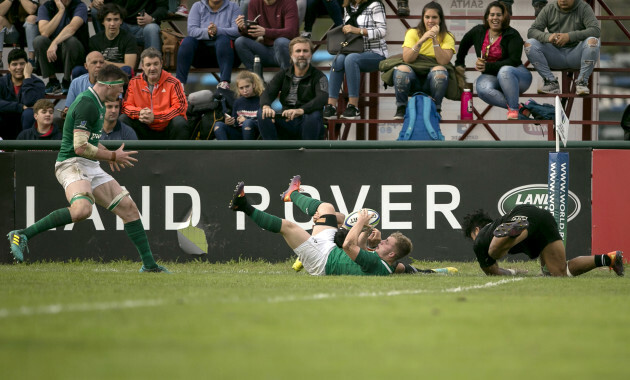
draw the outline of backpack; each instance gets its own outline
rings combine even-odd
[[[168,71],[169,70],[174,70],[176,67],[176,62],[178,50],[182,41],[185,37],[182,33],[177,32],[170,28],[166,28],[161,30],[162,47],[163,57],[163,69]]]
[[[524,114],[523,110],[528,110],[531,115],[534,119],[539,120],[555,120],[555,106],[548,104],[540,104],[536,102],[532,99],[528,99],[527,103],[522,104],[519,114]],[[527,115],[523,115],[529,119]]]
[[[231,114],[231,110],[234,98],[230,90],[217,89],[216,94],[209,90],[203,90],[190,94],[188,99],[189,103],[187,112],[188,126],[192,140],[207,140],[214,139],[214,129],[216,122],[225,120],[225,114]]]
[[[412,140],[443,140],[445,139],[441,132],[439,124],[441,117],[437,111],[435,103],[431,97],[423,93],[415,93],[409,100],[406,110],[403,125],[397,140],[401,141]]]

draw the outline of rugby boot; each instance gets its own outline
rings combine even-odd
[[[299,175],[295,175],[291,180],[288,188],[285,192],[281,194],[281,197],[284,202],[291,202],[291,197],[290,199],[291,194],[295,191],[300,191],[301,180],[301,176]]]
[[[153,268],[148,268],[143,265],[139,271],[139,273],[165,273],[170,274],[170,270],[169,272],[165,267],[158,265],[157,267]]]
[[[622,251],[613,251],[605,254],[609,257],[610,257],[611,261],[611,265],[609,266],[610,270],[612,270],[619,276],[624,276],[624,267]]]
[[[433,269],[431,270],[435,273],[448,274],[456,274],[458,273],[458,269],[454,267],[444,267],[446,268],[441,268]]]
[[[292,266],[292,270],[293,269],[297,272],[301,271],[304,268],[302,262],[298,259],[297,258]]]
[[[25,235],[21,234],[19,230],[15,230],[10,232],[9,232],[7,236],[10,243],[10,249],[14,259],[16,262],[21,263],[24,261],[24,251],[28,252],[27,239]]]
[[[518,221],[505,223],[499,225],[493,232],[494,237],[509,237],[514,238],[518,236],[525,230],[530,226],[527,220]]]
[[[245,205],[246,201],[245,197],[244,188],[245,184],[241,180],[236,186],[234,191],[232,200],[230,201],[229,208],[235,211],[242,211],[241,208]]]

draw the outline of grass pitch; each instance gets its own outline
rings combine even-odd
[[[622,379],[628,378],[623,361],[630,353],[628,318],[630,311],[630,282],[602,269],[571,279],[540,278],[536,262],[516,263],[507,267],[528,269],[531,275],[520,278],[485,277],[475,263],[416,263],[423,268],[454,266],[460,270],[458,275],[406,275],[387,277],[313,277],[291,270],[291,263],[271,264],[262,262],[166,264],[173,274],[138,274],[140,263],[112,263],[74,262],[0,266],[0,378],[5,379],[357,379],[369,378],[478,379]]]

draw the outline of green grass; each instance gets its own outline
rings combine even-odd
[[[509,267],[529,269],[531,274],[520,280],[485,286],[503,279],[483,276],[475,263],[418,263],[422,267],[456,266],[461,271],[456,275],[393,276],[385,278],[365,277],[313,277],[290,270],[290,263],[274,264],[250,261],[224,264],[192,263],[166,265],[174,274],[138,274],[139,264],[126,262],[109,263],[79,262],[0,266],[0,379],[304,379],[419,378],[478,379],[563,379],[628,378],[620,363],[630,354],[628,319],[630,312],[630,282],[604,270],[595,270],[583,276],[569,279],[540,278],[536,262],[515,263]]]

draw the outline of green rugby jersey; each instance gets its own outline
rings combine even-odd
[[[326,263],[325,271],[326,275],[358,275],[367,276],[371,275],[386,276],[392,274],[396,270],[380,258],[376,252],[372,252],[361,249],[355,262],[348,256],[342,248],[334,247],[330,254]]]
[[[97,147],[101,136],[105,111],[105,106],[91,87],[87,90],[78,95],[76,99],[69,108],[65,121],[63,131],[61,148],[57,158],[59,162],[75,157],[80,157],[75,153],[73,140],[74,136],[74,130],[78,129],[90,132],[89,143]]]

